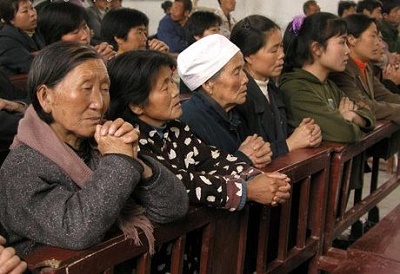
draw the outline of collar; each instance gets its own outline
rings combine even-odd
[[[352,58],[352,59],[355,63],[362,73],[362,75],[365,79],[366,77],[366,72],[367,62],[364,62],[359,59],[355,58]]]

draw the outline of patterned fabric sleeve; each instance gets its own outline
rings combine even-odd
[[[163,141],[159,136],[155,130],[149,132],[146,139],[141,138],[140,143],[142,153],[149,153],[165,165],[181,179],[186,187],[189,197],[191,203],[223,208],[233,211],[241,208],[246,200],[245,193],[246,181],[251,177],[262,172],[240,161],[235,157],[203,143],[193,135],[188,126],[178,123],[174,123],[165,134]]]

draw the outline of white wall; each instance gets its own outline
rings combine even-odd
[[[287,23],[296,15],[302,14],[302,4],[307,0],[237,0],[236,11],[233,13],[235,18],[239,20],[251,14],[260,14],[268,17],[276,22],[283,28],[285,28]],[[142,11],[149,16],[150,21],[149,26],[149,30],[150,34],[156,33],[157,29],[158,23],[164,14],[161,8],[161,4],[164,0],[123,0],[123,6],[134,8]],[[326,0],[318,0],[318,3],[323,11],[331,12],[335,14],[337,13],[337,5],[338,1]],[[197,5],[214,8],[218,7],[218,0],[199,0]]]

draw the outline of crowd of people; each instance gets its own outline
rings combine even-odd
[[[321,11],[316,0],[306,1],[303,6],[304,16],[295,16],[283,31],[273,20],[261,15],[250,15],[238,21],[233,16],[236,0],[219,0],[216,11],[194,10],[191,0],[164,1],[162,7],[165,13],[154,36],[148,37],[149,17],[140,10],[123,7],[121,1],[96,0],[86,10],[80,1],[44,1],[35,8],[30,0],[0,0],[0,114],[2,118],[0,133],[1,147],[11,147],[0,169],[0,229],[0,268],[0,273],[22,273],[27,265],[17,256],[26,256],[42,244],[72,249],[85,249],[101,242],[110,230],[119,229],[139,245],[138,228],[145,233],[151,252],[154,252],[153,224],[172,222],[185,216],[189,205],[213,207],[232,211],[241,210],[249,200],[264,205],[279,206],[289,199],[291,190],[290,179],[286,174],[263,172],[264,168],[278,157],[298,149],[319,147],[323,140],[345,143],[358,142],[368,132],[374,129],[376,120],[384,118],[400,124],[400,42],[398,30],[400,23],[400,0],[385,0],[339,1],[337,15]],[[352,165],[352,188],[361,188],[366,159],[361,155]],[[26,91],[16,90],[8,77],[28,73]],[[390,141],[393,153],[400,149],[400,135],[394,134]],[[189,95],[189,99],[181,103],[180,94]]]

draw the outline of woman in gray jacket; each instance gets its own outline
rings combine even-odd
[[[34,70],[29,72],[28,89],[32,101],[19,125],[17,134],[10,152],[0,171],[0,221],[9,236],[8,243],[16,248],[19,254],[28,254],[38,243],[73,249],[84,249],[100,242],[107,231],[116,223],[128,237],[139,243],[136,229],[140,228],[145,234],[149,242],[151,253],[154,240],[150,220],[161,223],[170,222],[185,215],[188,205],[188,199],[185,188],[179,179],[151,157],[141,156],[138,152],[138,131],[130,124],[121,119],[113,121],[104,121],[103,116],[109,105],[109,79],[103,59],[92,47],[73,42],[57,42],[45,48],[35,59],[33,63]]]

